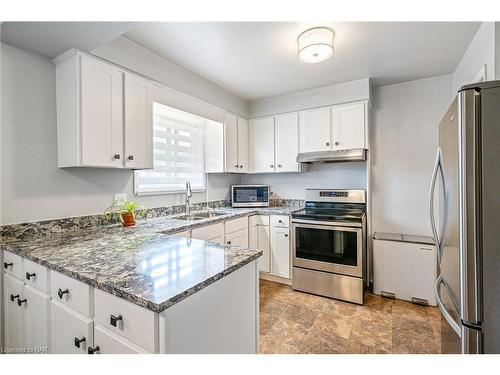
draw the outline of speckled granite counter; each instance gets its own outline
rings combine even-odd
[[[192,222],[180,220],[174,216],[158,217],[139,221],[136,226],[127,228],[114,224],[60,234],[17,238],[3,238],[0,247],[45,266],[156,312],[160,312],[256,259],[263,254],[261,250],[239,248],[226,246],[204,241],[187,239],[168,235],[177,232],[252,214],[274,214],[287,215],[301,208],[285,206],[254,209],[235,209],[226,207],[215,210],[225,214],[217,217]]]

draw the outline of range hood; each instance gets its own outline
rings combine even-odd
[[[325,151],[312,152],[300,153],[297,156],[297,163],[311,163],[328,162],[332,163],[337,162],[366,161],[366,149],[353,149],[351,150]]]

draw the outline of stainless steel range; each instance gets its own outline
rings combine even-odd
[[[366,195],[364,190],[307,189],[305,208],[292,214],[293,273],[292,284],[293,289],[348,301],[363,305],[364,284],[366,256]]]

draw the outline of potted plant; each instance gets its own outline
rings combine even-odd
[[[123,226],[132,226],[136,224],[135,217],[135,212],[143,207],[140,204],[134,201],[130,201],[121,201],[120,202],[114,201],[112,205],[105,210],[104,214],[107,216],[111,216],[118,213]]]

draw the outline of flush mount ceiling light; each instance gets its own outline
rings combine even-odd
[[[308,63],[316,63],[324,61],[331,57],[333,54],[333,46],[334,32],[332,29],[325,27],[316,27],[304,31],[297,37],[298,51],[298,57],[300,61]]]

